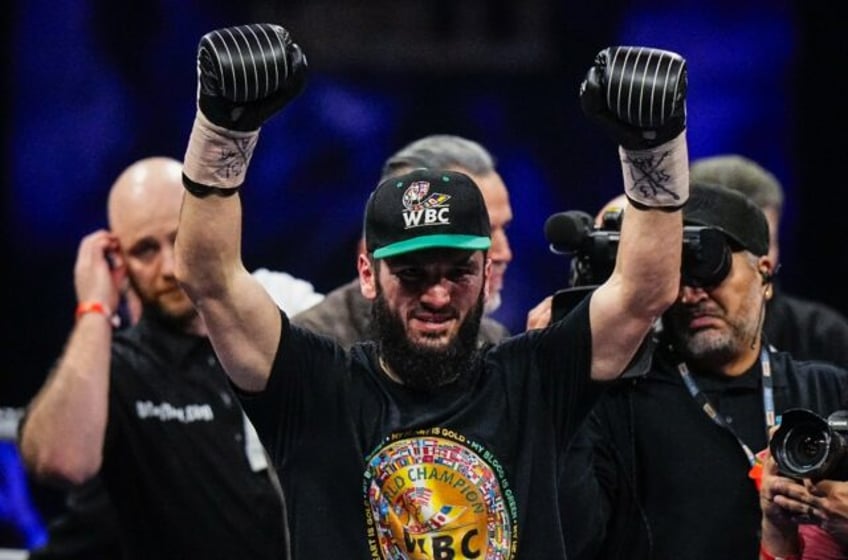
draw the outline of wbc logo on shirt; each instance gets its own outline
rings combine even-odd
[[[365,497],[367,532],[372,560],[447,560],[451,559],[510,560],[515,558],[518,540],[517,504],[504,470],[493,452],[483,445],[452,429],[434,427],[413,432],[392,433],[372,451],[368,458],[363,487]]]
[[[430,194],[430,181],[415,181],[409,185],[402,197],[402,202],[405,209],[403,213],[405,229],[409,229],[426,226],[450,225],[450,208],[446,203],[452,197],[447,194],[434,192]]]

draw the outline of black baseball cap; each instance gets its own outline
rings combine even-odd
[[[683,210],[683,220],[686,225],[711,226],[719,230],[726,236],[740,249],[745,249],[758,256],[767,255],[769,248],[769,232],[767,220],[762,210],[744,195],[736,191],[715,184],[695,182],[690,185],[690,196]]]
[[[489,217],[482,194],[474,181],[468,176],[460,172],[434,169],[418,169],[387,179],[380,183],[370,196],[366,206],[364,221],[365,248],[377,259],[395,256],[414,251],[433,248],[452,248],[470,250],[487,250],[491,245]]]

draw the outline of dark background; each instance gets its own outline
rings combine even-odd
[[[335,0],[256,1],[122,0],[30,0],[4,6],[3,204],[4,282],[2,337],[6,351],[0,382],[0,407],[22,407],[38,389],[70,332],[75,304],[71,271],[80,237],[105,224],[105,198],[112,181],[131,161],[152,155],[183,156],[194,113],[196,85],[195,52],[199,38],[211,29],[261,20],[286,26],[308,55],[311,75],[305,92],[263,128],[243,193],[246,207],[244,253],[248,266],[282,270],[311,281],[323,293],[352,278],[363,204],[387,155],[409,141],[431,133],[456,133],[482,142],[493,154],[510,191],[515,220],[509,232],[516,258],[507,274],[504,305],[495,315],[514,332],[522,331],[527,309],[566,283],[568,260],[549,251],[541,226],[550,214],[571,208],[594,212],[622,189],[615,145],[579,111],[577,88],[597,51],[612,44],[636,44],[676,50],[689,61],[688,138],[691,158],[735,151],[753,158],[774,172],[784,184],[788,201],[781,233],[783,267],[779,281],[785,289],[848,310],[848,296],[842,286],[846,264],[840,246],[847,227],[842,213],[842,126],[845,121],[844,63],[836,45],[844,32],[836,17],[818,3],[775,0],[701,2],[634,0],[628,2],[482,1],[463,0],[342,2]]]

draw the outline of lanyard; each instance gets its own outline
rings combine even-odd
[[[705,394],[699,388],[685,363],[681,362],[676,366],[690,394],[696,401],[711,420],[734,435],[747,457],[752,467],[756,462],[756,456],[712,405]],[[773,382],[768,351],[763,346],[760,357],[762,373],[762,393],[765,421],[767,434],[775,424],[775,411],[773,393]]]

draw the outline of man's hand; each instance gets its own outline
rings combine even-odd
[[[581,85],[580,98],[583,111],[602,125],[619,146],[625,181],[625,194],[638,207],[678,209],[687,201],[689,188],[688,153],[685,134],[686,124],[686,99],[688,84],[686,61],[676,53],[652,48],[619,46],[605,49],[599,53]]]
[[[848,481],[823,480],[815,483],[809,480],[805,480],[805,487],[811,498],[810,500],[815,509],[821,511],[823,518],[820,523],[821,527],[826,531],[843,546],[848,545]]]
[[[800,523],[814,522],[821,513],[809,504],[807,498],[809,494],[804,484],[779,474],[777,463],[767,450],[757,455],[763,461],[759,495],[762,514],[761,547],[774,557],[797,555],[801,549],[798,527]]]
[[[552,304],[553,296],[549,296],[544,299],[528,312],[526,324],[526,330],[540,329],[546,327],[550,324],[552,316]]]
[[[121,256],[117,239],[108,230],[99,230],[85,236],[80,243],[74,268],[74,284],[78,303],[88,303],[97,302],[107,307],[110,313],[114,312],[118,306],[122,287],[126,280],[126,267]]]
[[[258,130],[264,122],[279,111],[303,90],[308,62],[299,45],[293,41],[288,31],[278,25],[266,24],[254,24],[215,30],[203,36],[198,47],[198,107],[210,122],[227,130],[247,132]]]
[[[200,40],[197,59],[198,75],[198,109],[184,161],[184,186],[197,198],[210,195],[229,196],[235,193],[243,181],[258,138],[260,126],[301,92],[305,83],[307,64],[305,55],[283,27],[270,24],[253,24],[211,31]]]

